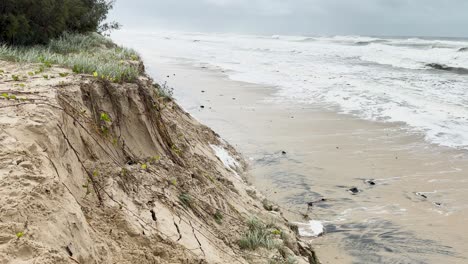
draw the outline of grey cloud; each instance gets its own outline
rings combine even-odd
[[[164,1],[154,0],[118,0],[115,9],[111,15],[112,19],[119,21],[129,29],[138,28],[144,29],[161,28],[165,29],[250,33],[267,34],[325,34],[329,35],[340,34],[387,35],[463,36],[468,38],[468,0],[462,0],[168,0]]]

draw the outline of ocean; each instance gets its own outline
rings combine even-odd
[[[233,80],[277,87],[276,95],[270,100],[294,103],[310,103],[333,109],[341,113],[351,114],[364,119],[382,122],[403,122],[410,132],[423,133],[427,141],[439,145],[463,149],[468,149],[468,39],[399,37],[331,36],[260,36],[229,34],[216,34],[170,32],[132,33],[134,41],[152,42],[153,47],[164,59],[187,62],[197,66],[223,70],[228,77]],[[132,42],[132,38],[127,39],[126,43]]]

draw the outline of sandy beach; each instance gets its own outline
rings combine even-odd
[[[282,211],[292,221],[306,221],[297,212],[303,213],[312,219],[322,221],[327,233],[322,237],[314,239],[313,243],[322,263],[466,263],[468,246],[467,229],[465,223],[468,218],[467,198],[464,194],[468,188],[466,177],[468,156],[465,152],[426,143],[422,135],[408,132],[403,124],[372,122],[326,110],[319,105],[287,105],[274,102],[276,88],[231,81],[221,71],[191,66],[182,62],[161,64],[159,59],[144,53],[149,72],[157,79],[176,89],[174,96],[185,109],[198,119],[212,128],[241,151],[250,162],[251,182],[269,198],[290,211]],[[326,198],[307,212],[307,203],[322,198]],[[348,190],[357,187],[359,193],[353,194]]]
[[[300,0],[182,0],[178,1],[54,0],[4,0],[0,7],[0,264],[117,264],[437,264],[468,264],[468,30],[468,1],[405,0],[338,0],[322,1]]]

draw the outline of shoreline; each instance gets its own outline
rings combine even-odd
[[[162,82],[167,81],[169,86],[175,88],[175,97],[182,106],[195,117],[219,133],[244,154],[251,164],[249,180],[270,199],[284,207],[290,207],[298,211],[305,210],[306,201],[323,197],[330,200],[314,210],[316,220],[322,220],[326,225],[328,234],[313,241],[318,255],[323,263],[350,263],[356,259],[371,261],[384,256],[391,259],[386,252],[376,252],[367,257],[358,253],[359,249],[348,245],[341,236],[343,227],[369,234],[370,244],[377,251],[393,246],[398,247],[396,240],[405,240],[417,250],[423,251],[418,258],[445,261],[450,258],[451,263],[460,263],[466,256],[459,254],[467,250],[466,241],[456,235],[463,229],[463,221],[468,217],[465,209],[453,204],[452,200],[464,201],[462,197],[444,192],[453,184],[466,185],[461,174],[468,169],[463,163],[467,158],[467,152],[434,145],[424,141],[423,135],[406,133],[400,123],[381,123],[363,120],[310,105],[285,106],[265,102],[265,98],[272,98],[275,88],[229,80],[222,72],[180,64],[157,64],[157,57],[144,56],[147,60],[148,72]],[[380,225],[386,221],[392,225],[391,229],[402,233],[401,237],[395,236],[393,241],[386,241],[379,238],[379,232],[386,231]],[[363,191],[357,195],[352,195],[346,191],[354,186]],[[288,219],[299,220],[297,215],[284,212]],[[412,224],[426,220],[432,220],[418,228]],[[382,229],[373,233],[369,232],[373,224]],[[378,186],[369,186],[365,180],[374,180]],[[367,221],[371,222],[365,228],[358,225]],[[436,176],[446,177],[447,184]],[[424,249],[423,244],[428,242],[432,245]],[[356,235],[351,230],[345,237]],[[398,194],[398,199],[387,199]],[[445,254],[437,249],[445,249]],[[453,237],[459,237],[456,243]]]

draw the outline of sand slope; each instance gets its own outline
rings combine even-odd
[[[308,245],[297,240],[295,233],[288,228],[286,220],[278,213],[265,211],[260,201],[263,197],[244,181],[242,175],[246,165],[240,155],[209,128],[200,124],[173,102],[158,96],[150,78],[143,76],[134,84],[112,84],[96,80],[92,76],[76,75],[64,69],[53,67],[38,75],[28,75],[39,66],[0,62],[0,67],[4,72],[0,77],[0,189],[0,263],[268,263],[273,259],[286,259],[290,256],[303,255],[296,258],[299,263],[316,263],[315,255]],[[273,250],[241,251],[236,243],[246,229],[245,221],[254,216],[276,224],[286,236],[276,238],[283,246]],[[233,165],[228,169],[214,151],[220,148],[224,149]],[[18,75],[20,80],[14,81],[11,75]]]

